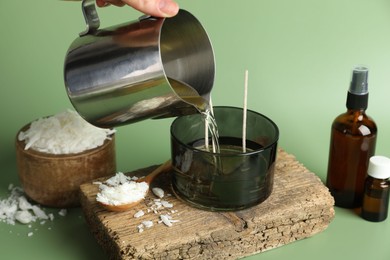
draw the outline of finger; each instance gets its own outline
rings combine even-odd
[[[147,14],[158,17],[171,17],[177,14],[179,10],[179,7],[177,3],[172,0],[122,0],[122,1],[136,9],[146,14]]]
[[[99,7],[103,7],[108,5],[110,3],[108,3],[104,0],[96,0],[96,5]]]
[[[104,7],[109,5],[111,4],[117,6],[123,6],[126,4],[121,0],[96,0],[96,5],[100,7]]]

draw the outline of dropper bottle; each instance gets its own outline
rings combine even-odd
[[[368,170],[368,175],[365,182],[365,185],[362,209],[361,213],[361,217],[369,221],[376,222],[384,221],[387,217],[388,213],[389,200],[390,188],[390,159],[384,156],[374,156],[370,158]]]
[[[326,184],[335,200],[335,205],[340,207],[349,208],[361,207],[364,190],[364,182],[367,175],[367,171],[370,157],[374,156],[377,132],[377,127],[374,121],[365,113],[368,105],[368,68],[358,66],[353,69],[351,84],[348,92],[346,105],[347,111],[335,118],[332,124],[331,131],[329,156],[327,177]]]

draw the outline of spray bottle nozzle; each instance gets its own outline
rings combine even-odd
[[[368,93],[368,70],[367,68],[362,66],[358,66],[353,69],[352,80],[350,85],[349,92],[356,95],[364,95]]]

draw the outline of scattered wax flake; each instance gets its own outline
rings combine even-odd
[[[141,224],[137,226],[138,232],[141,233],[145,230],[142,228],[144,228],[143,224]]]
[[[19,208],[22,210],[27,210],[32,209],[32,205],[28,202],[25,196],[21,196],[18,198]]]
[[[172,208],[173,206],[173,204],[168,202],[169,201],[161,201],[162,206],[166,208]]]
[[[145,214],[143,210],[140,210],[134,214],[135,219],[136,218],[140,218],[139,217],[144,216],[144,214]]]
[[[147,220],[148,221],[143,221],[142,223],[144,227],[149,228],[153,226],[153,221]]]
[[[14,216],[16,220],[23,224],[27,224],[32,222],[35,221],[36,217],[33,216],[29,211],[25,210],[21,211],[17,211]],[[29,227],[31,227],[30,225]]]
[[[160,198],[163,198],[164,196],[164,192],[161,188],[155,187],[151,189],[153,190],[152,191],[155,195],[156,196]]]
[[[61,209],[58,213],[59,215],[64,217],[65,216],[67,215],[67,209]]]
[[[160,215],[161,222],[165,224],[166,226],[171,227],[172,225],[172,224],[169,219],[169,216],[167,215]]]
[[[36,216],[40,219],[47,219],[49,218],[45,212],[39,207],[35,205],[33,207],[32,205],[32,210]]]

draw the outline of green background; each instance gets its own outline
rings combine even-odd
[[[328,154],[330,126],[334,117],[345,111],[345,102],[353,65],[362,64],[370,68],[369,81],[370,96],[368,114],[374,118],[379,128],[376,153],[390,157],[390,94],[390,0],[330,0],[326,1],[310,0],[251,0],[239,1],[217,0],[178,0],[181,7],[193,13],[205,27],[213,43],[217,67],[216,81],[212,93],[214,105],[242,106],[245,69],[249,70],[249,85],[248,108],[265,114],[277,123],[281,133],[279,146],[293,154],[309,169],[325,181]],[[0,112],[1,124],[0,147],[0,197],[5,197],[9,182],[19,186],[15,162],[14,138],[17,131],[25,124],[40,117],[57,113],[72,107],[65,92],[62,73],[64,56],[70,44],[85,27],[79,3],[54,0],[18,1],[0,1]],[[380,223],[371,223],[363,220],[353,211],[336,208],[336,217],[327,230],[313,237],[254,256],[248,259],[339,259],[343,256],[349,259],[390,259],[390,220]],[[23,225],[11,226],[0,222],[0,245],[3,259],[107,259],[89,232],[80,209],[70,209],[66,218],[59,217],[52,223],[41,226],[37,222],[30,228]],[[129,171],[165,161],[170,156],[169,127],[172,119],[148,120],[118,128],[116,143],[118,170]],[[136,19],[141,14],[129,8],[108,7],[98,10],[103,27]],[[25,235],[30,231],[34,231],[32,238]]]

